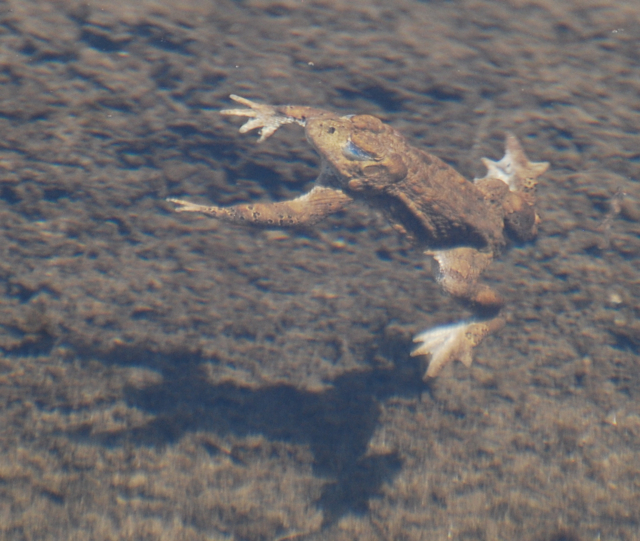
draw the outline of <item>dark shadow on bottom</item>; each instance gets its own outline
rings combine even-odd
[[[331,524],[347,513],[362,513],[367,512],[369,500],[377,496],[383,483],[391,481],[400,470],[402,463],[397,453],[373,455],[367,452],[368,444],[378,424],[380,413],[379,402],[391,396],[416,395],[426,390],[417,361],[408,371],[382,369],[346,374],[336,379],[331,388],[321,392],[309,392],[285,385],[256,389],[248,389],[231,384],[213,385],[207,381],[199,359],[162,358],[147,363],[163,374],[163,383],[143,390],[128,388],[126,396],[129,405],[155,415],[154,420],[143,427],[113,435],[101,441],[103,445],[143,445],[162,446],[175,441],[188,432],[207,432],[219,435],[231,434],[241,437],[258,433],[272,440],[308,445],[314,457],[314,474],[328,480],[317,504],[323,509],[325,526]],[[230,456],[239,463],[246,463],[253,451],[237,449]],[[203,443],[209,454],[221,453],[214,444]]]

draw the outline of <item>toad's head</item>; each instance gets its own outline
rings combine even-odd
[[[354,191],[374,191],[382,192],[387,188],[405,178],[407,174],[407,168],[402,158],[402,153],[406,146],[405,139],[392,128],[384,124],[378,119],[369,115],[356,115],[336,118],[312,118],[306,121],[306,137],[325,161],[329,164],[342,187]]]

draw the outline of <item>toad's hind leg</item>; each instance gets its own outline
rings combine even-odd
[[[443,289],[458,299],[471,304],[477,309],[483,312],[497,311],[502,305],[503,301],[500,295],[486,284],[478,283],[480,276],[490,264],[493,258],[491,253],[481,251],[468,247],[460,247],[447,250],[431,251],[424,252],[434,257],[440,267],[437,279]]]
[[[412,356],[425,355],[431,356],[425,378],[435,377],[446,364],[455,360],[459,360],[468,367],[473,361],[472,350],[489,334],[495,332],[504,326],[505,320],[497,314],[502,304],[502,300],[498,293],[485,284],[478,283],[478,279],[491,262],[492,253],[482,252],[470,247],[459,247],[454,249],[428,252],[438,262],[439,268],[438,282],[450,294],[472,305],[478,313],[482,313],[486,319],[473,319],[455,324],[428,329],[414,337],[414,342],[421,343],[411,354]]]
[[[424,379],[435,377],[446,364],[455,360],[460,360],[468,368],[473,362],[472,349],[477,345],[489,334],[500,330],[506,322],[501,316],[488,320],[481,321],[473,320],[465,321],[450,325],[436,327],[422,332],[414,337],[414,342],[421,344],[412,351],[411,356],[426,355],[432,355]]]

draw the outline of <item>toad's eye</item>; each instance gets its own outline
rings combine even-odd
[[[369,161],[374,160],[374,157],[356,145],[350,140],[343,148],[342,152],[347,159],[359,161]]]

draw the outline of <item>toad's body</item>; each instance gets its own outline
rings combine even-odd
[[[507,235],[518,241],[530,241],[536,233],[538,219],[534,206],[535,179],[547,169],[548,164],[529,162],[514,135],[507,135],[505,158],[498,162],[482,159],[489,171],[484,178],[470,182],[437,157],[411,146],[400,133],[371,115],[340,116],[330,112],[305,106],[270,106],[231,96],[247,108],[221,111],[226,115],[246,116],[252,118],[240,129],[242,133],[261,128],[260,142],[273,134],[281,125],[294,122],[304,126],[308,140],[322,157],[322,168],[315,187],[308,193],[291,201],[223,207],[197,205],[183,200],[170,199],[180,206],[175,210],[207,213],[227,222],[274,226],[310,225],[347,206],[354,200],[363,200],[373,207],[382,210],[394,228],[425,248],[440,263],[439,281],[448,292],[470,304],[480,318],[426,331],[414,338],[422,343],[412,355],[432,355],[426,376],[435,376],[448,361],[459,359],[469,366],[472,360],[471,350],[489,333],[501,327],[505,321],[498,315],[502,302],[500,296],[486,285],[477,282],[480,275],[507,243]]]

